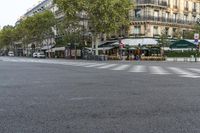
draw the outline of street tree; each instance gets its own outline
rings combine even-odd
[[[129,0],[95,0],[95,2],[92,0],[56,0],[54,1],[58,6],[65,14],[66,20],[69,24],[67,25],[69,26],[73,25],[73,23],[77,24],[80,20],[80,16],[78,14],[84,11],[87,15],[88,20],[89,18],[89,26],[91,30],[92,35],[94,44],[96,49],[96,55],[98,55],[98,44],[97,40],[99,35],[102,34],[108,34],[113,33],[117,31],[122,27],[124,27],[130,24],[129,19],[129,13],[132,8],[133,10],[133,2]]]
[[[164,47],[165,47],[169,46],[170,42],[168,37],[168,33],[167,35],[166,30],[163,30],[161,33],[160,37],[158,39],[158,44],[160,48],[160,52],[163,57],[164,54]]]
[[[41,47],[41,45],[40,44],[46,39],[52,36],[53,36],[53,32],[52,28],[55,24],[55,18],[52,12],[48,11],[44,11],[46,12],[39,13],[34,15],[35,16],[28,17],[20,23],[17,27],[18,32],[22,32],[22,34],[21,38],[26,45],[29,43],[34,43],[36,46]]]
[[[58,36],[57,42],[62,40],[62,45],[67,47],[72,48],[71,46],[75,44],[73,43],[78,43],[80,47],[84,46],[84,40],[81,40],[80,38],[81,34],[82,36],[84,35],[83,31],[84,27],[83,22],[84,24],[83,16],[80,15],[87,13],[86,12],[86,0],[54,0],[54,1],[57,5],[58,6],[60,11],[61,11],[65,14],[64,16],[61,20],[59,19],[56,24]],[[82,24],[81,22],[82,20]]]
[[[8,49],[13,49],[14,45],[13,47],[14,41],[14,37],[15,39],[14,34],[15,36],[14,31],[14,27],[10,25],[6,25],[8,26],[4,26],[0,32],[0,47],[6,47]]]
[[[200,25],[198,24],[197,24],[193,26],[193,30],[188,30],[184,32],[183,37],[185,39],[194,39],[194,34],[196,33],[200,34]]]
[[[183,38],[183,32],[179,26],[173,34],[173,38],[176,39],[178,39],[179,40]]]

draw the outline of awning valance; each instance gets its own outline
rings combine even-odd
[[[175,49],[180,48],[180,49],[185,48],[196,48],[196,45],[193,43],[189,41],[185,40],[180,40],[175,42],[171,45],[170,46],[171,49]]]
[[[138,39],[122,39],[121,42],[126,45],[133,46],[138,46],[140,44],[142,46],[146,45],[144,46],[151,45],[157,45],[158,43],[156,39],[154,38],[142,38]],[[113,45],[119,45],[119,41],[112,44]]]

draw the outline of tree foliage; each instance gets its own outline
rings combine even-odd
[[[130,0],[79,0],[54,0],[54,1],[61,10],[64,11],[65,16],[65,20],[64,23],[68,22],[66,23],[67,27],[65,28],[68,28],[74,24],[79,24],[81,18],[79,14],[83,12],[87,14],[87,18],[89,21],[90,33],[91,31],[95,41],[94,41],[95,43],[99,34],[106,33],[106,34],[113,33],[118,30],[122,27],[130,24],[128,16],[129,16],[129,12],[133,7],[133,2]],[[96,43],[96,49],[98,44]]]
[[[10,47],[12,46],[15,38],[16,33],[15,35],[14,31],[14,27],[9,25],[5,26],[4,26],[2,30],[0,32],[0,48],[5,47],[9,48]]]
[[[129,12],[133,6],[132,7],[132,3],[128,0],[97,0],[94,2],[91,0],[89,2],[93,4],[89,4],[89,9],[88,13],[92,24],[92,28],[95,34],[96,33],[112,33],[117,30],[119,30],[122,26],[131,24],[129,22]]]
[[[37,15],[32,16],[27,18],[18,25],[18,29],[20,32],[21,30],[23,34],[22,39],[30,42],[34,42],[40,43],[46,38],[53,34],[52,29],[52,28],[55,24],[55,19],[53,13],[49,11],[44,11],[46,12],[35,14]]]
[[[19,41],[23,42],[24,45],[27,45],[28,43],[35,42],[38,44],[39,44],[46,38],[52,35],[53,35],[52,28],[55,24],[55,18],[52,12],[48,11],[44,11],[46,12],[39,13],[33,16],[29,17],[28,17],[24,20],[22,20],[20,24],[15,26],[15,27],[9,25],[4,27],[3,28],[0,32],[0,47],[1,47],[5,46],[10,47],[13,45],[14,41]]]
[[[165,30],[163,30],[158,40],[158,43],[160,47],[165,47],[169,46],[169,42],[170,44],[169,40],[168,35]]]
[[[92,31],[96,33],[112,33],[112,32],[117,30],[123,26],[124,25],[128,25],[129,21],[128,17],[129,15],[129,11],[133,8],[133,4],[134,3],[129,0],[80,0],[54,0],[54,1],[63,12],[64,10],[66,21],[73,23],[74,23],[74,20],[80,21],[80,17],[78,14],[82,12],[86,12],[88,17],[90,21],[90,26],[92,27]]]

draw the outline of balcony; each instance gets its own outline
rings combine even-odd
[[[195,21],[192,21],[180,19],[169,18],[163,17],[159,17],[151,16],[145,15],[147,16],[135,17],[130,17],[131,19],[131,21],[135,22],[139,21],[142,22],[146,21],[144,22],[150,22],[148,21],[153,22],[158,22],[172,24],[179,24],[192,25],[196,23]]]
[[[150,0],[136,0],[137,5],[153,5],[157,6],[168,7],[168,5],[166,1]]]

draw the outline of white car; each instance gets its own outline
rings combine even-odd
[[[33,58],[37,58],[37,52],[34,52],[33,54]]]
[[[37,58],[45,58],[46,57],[44,53],[42,52],[38,52],[37,54]]]
[[[9,51],[8,54],[8,56],[13,57],[14,56],[14,52],[13,51]]]

